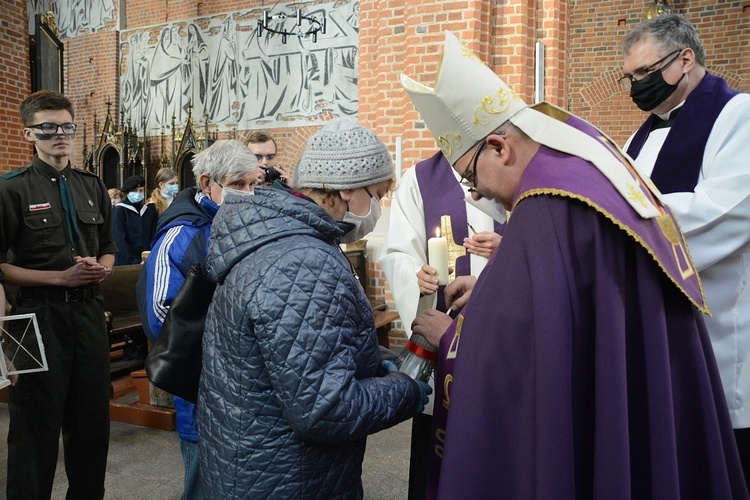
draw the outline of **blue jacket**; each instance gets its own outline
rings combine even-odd
[[[313,201],[282,189],[256,188],[254,196],[226,199],[213,222],[207,259],[208,271],[220,280],[206,319],[203,347],[203,368],[199,393],[198,424],[202,478],[212,498],[361,498],[361,470],[367,436],[414,416],[421,399],[417,383],[401,372],[378,377],[379,351],[371,306],[349,262],[337,244],[346,224],[337,222]]]
[[[160,216],[150,255],[145,264],[145,268],[137,286],[139,294],[144,295],[139,301],[142,321],[146,335],[153,340],[159,335],[168,309],[192,267],[199,265],[204,269],[208,244],[208,238],[213,218],[218,209],[218,205],[193,187],[183,190],[165,212]],[[174,401],[176,412],[177,429],[181,439],[186,441],[197,442],[195,405],[175,396]]]

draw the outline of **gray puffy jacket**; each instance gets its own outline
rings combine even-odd
[[[203,346],[203,365],[198,408],[198,427],[202,474],[209,498],[362,498],[361,469],[367,435],[394,425],[416,414],[420,398],[418,384],[400,372],[378,377],[379,352],[371,307],[348,261],[336,244],[347,225],[335,221],[314,202],[276,188],[257,188],[255,196],[231,197],[225,201],[212,224],[207,265],[213,276],[227,276],[217,289],[207,317]]]

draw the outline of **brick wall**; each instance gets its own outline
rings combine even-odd
[[[571,111],[591,121],[602,129],[621,145],[647,116],[633,105],[628,94],[616,81],[622,74],[621,65],[620,42],[629,31],[644,18],[650,2],[644,1],[626,3],[612,0],[598,3],[578,2],[578,6],[571,9],[569,35],[570,56],[568,82]],[[750,90],[750,55],[747,50],[750,37],[750,2],[720,2],[691,0],[671,2],[676,11],[686,16],[696,27],[706,52],[706,64],[709,71],[725,78],[733,87],[746,91]]]
[[[32,147],[23,139],[21,131],[23,125],[18,114],[19,104],[30,94],[31,84],[29,53],[29,43],[26,12],[26,2],[21,0],[6,0],[0,7],[0,65],[2,69],[0,73],[0,155],[3,161],[0,167],[0,174],[27,164],[32,158]]]
[[[620,40],[644,17],[650,1],[623,2],[615,0],[592,2],[565,0],[498,0],[494,1],[420,0],[360,0],[359,121],[377,132],[395,156],[396,138],[403,137],[403,165],[407,168],[436,151],[435,142],[399,84],[401,72],[428,84],[437,67],[445,30],[452,31],[510,84],[529,103],[534,97],[534,44],[541,40],[545,46],[545,99],[595,123],[621,145],[645,118],[615,81],[621,74]],[[95,112],[101,121],[106,113],[106,100],[110,97],[113,110],[119,110],[118,35],[114,21],[105,30],[66,41],[65,89],[76,106],[79,125],[86,121],[90,143]],[[719,2],[704,0],[669,2],[696,25],[706,49],[708,70],[726,78],[735,88],[750,90],[750,0]],[[0,86],[0,150],[4,155],[3,171],[29,161],[31,150],[20,137],[17,107],[30,90],[25,1],[11,0],[0,6],[0,57],[4,65]],[[125,29],[162,24],[166,22],[255,7],[271,8],[272,4],[261,0],[247,2],[235,0],[130,0],[126,2]],[[270,130],[279,144],[279,162],[295,166],[307,139],[317,127]],[[370,291],[391,300],[391,296],[379,265],[370,259]],[[160,137],[149,138],[154,165],[161,154]],[[250,131],[238,131],[220,135],[244,140]],[[84,137],[79,133],[74,161],[79,161]]]

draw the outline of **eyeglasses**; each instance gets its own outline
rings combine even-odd
[[[72,123],[57,124],[45,122],[40,124],[30,125],[26,128],[36,128],[41,130],[45,134],[57,134],[58,130],[61,130],[63,134],[67,135],[71,135],[75,133],[76,129],[76,124]]]
[[[264,158],[268,161],[271,161],[275,159],[276,155],[277,154],[271,154],[265,155],[259,154],[255,154],[257,161],[261,162]]]
[[[664,71],[676,60],[684,49],[678,49],[668,54],[653,64],[643,69],[639,70],[634,74],[626,74],[617,81],[626,89],[629,90],[636,81],[646,80],[653,73],[657,71]],[[674,54],[674,57],[662,67],[660,69],[658,66]]]
[[[477,179],[476,170],[479,157],[486,144],[486,140],[482,139],[479,145],[476,149],[467,167],[461,175],[459,182],[471,192],[475,190],[477,186]]]

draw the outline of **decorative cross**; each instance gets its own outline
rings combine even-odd
[[[466,248],[455,242],[453,236],[451,216],[449,215],[441,215],[441,234],[446,238],[448,245],[448,264],[452,271],[449,275],[448,279],[448,283],[452,282],[456,276],[456,262],[458,258],[466,255]]]

